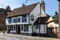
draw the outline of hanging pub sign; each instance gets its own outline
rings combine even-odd
[[[34,21],[34,17],[35,16],[31,15],[31,20]]]

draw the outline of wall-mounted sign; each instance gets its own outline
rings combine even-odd
[[[34,17],[35,16],[31,15],[31,20],[34,21]]]

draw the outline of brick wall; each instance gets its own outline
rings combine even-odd
[[[59,32],[57,33],[57,37],[60,38],[60,0],[58,0],[58,13],[59,19],[58,17],[59,27]]]
[[[5,20],[6,16],[4,12],[0,12],[0,30],[4,31],[2,30],[6,29]]]
[[[45,13],[45,2],[43,1],[41,1],[40,6],[44,11]]]

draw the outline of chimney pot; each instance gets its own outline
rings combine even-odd
[[[44,0],[42,0],[40,4],[41,7],[44,11],[45,13],[45,4]]]
[[[23,5],[23,7],[27,5],[23,4],[22,7]]]
[[[10,10],[10,6],[6,6],[6,10]]]

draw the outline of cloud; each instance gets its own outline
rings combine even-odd
[[[11,8],[12,9],[13,9],[22,5],[23,2],[24,4],[24,1],[22,0],[0,0],[0,8],[4,8],[9,5]]]
[[[7,8],[5,7],[9,5],[11,8],[12,9],[22,6],[23,2],[25,4],[31,4],[35,2],[35,0],[4,0],[0,0],[0,8]],[[39,0],[36,0],[37,1]]]

